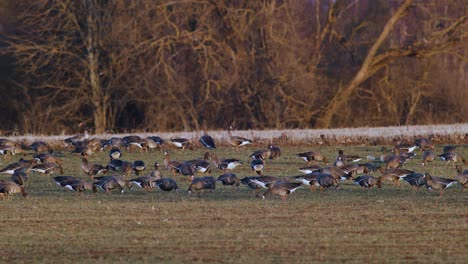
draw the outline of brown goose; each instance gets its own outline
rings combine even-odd
[[[37,164],[31,167],[31,172],[37,172],[43,174],[47,174],[47,175],[58,172],[61,174],[63,174],[63,168],[59,165],[55,163],[43,163],[41,164]]]
[[[432,162],[435,160],[435,153],[431,150],[427,150],[423,152],[422,157],[422,161],[421,166],[425,166],[426,165],[430,162],[433,164]]]
[[[274,159],[278,159],[281,155],[281,151],[280,147],[276,146],[273,146],[271,143],[268,147],[270,150],[270,155],[269,159],[273,160]]]
[[[141,188],[142,188],[148,192],[150,192],[152,187],[154,187],[154,185],[152,183],[157,180],[156,178],[149,176],[144,176],[140,177],[132,179],[129,180],[129,183],[133,184],[138,187]]]
[[[21,169],[20,170],[16,170],[13,174],[12,173],[11,180],[20,186],[23,186],[27,180],[28,178],[28,177],[25,171]]]
[[[1,200],[4,200],[5,199],[5,195],[9,200],[9,196],[16,193],[21,193],[24,198],[26,198],[28,195],[25,190],[25,186],[21,186],[12,181],[0,181],[0,196]]]
[[[228,130],[229,139],[229,143],[233,146],[235,146],[237,151],[239,148],[239,147],[247,145],[252,144],[253,141],[249,139],[243,137],[237,136],[233,136],[231,130],[232,130],[232,126],[230,126]]]
[[[151,173],[150,176],[155,178],[157,179],[161,179],[162,177],[162,175],[160,171],[159,170],[159,163],[156,162],[154,165],[154,169]]]
[[[434,135],[432,134],[430,134],[428,138],[423,137],[415,140],[414,145],[418,147],[424,151],[428,149],[433,150],[435,149],[434,144],[433,146],[432,140],[434,139]]]
[[[41,153],[33,157],[38,160],[42,163],[55,163],[59,165],[62,165],[62,160],[56,157],[49,153]]]
[[[177,172],[177,167],[182,163],[180,162],[175,160],[171,160],[170,158],[170,154],[166,151],[164,153],[165,158],[164,159],[164,163],[166,170],[168,170],[172,172],[174,176]]]
[[[426,185],[426,180],[423,173],[418,173],[414,172],[416,173],[412,173],[402,178],[405,181],[409,183],[412,187],[417,189],[418,191],[419,189],[419,188],[425,185]]]
[[[85,155],[85,157],[82,158],[81,168],[84,173],[92,177],[93,177],[98,174],[103,173],[107,173],[107,168],[99,164],[88,162],[88,160]]]
[[[329,174],[322,173],[317,177],[317,181],[316,185],[317,185],[321,188],[318,188],[322,191],[326,188],[335,187],[336,189],[339,185],[339,180],[337,179],[333,176]]]
[[[53,153],[53,151],[49,146],[48,144],[42,141],[38,141],[31,143],[29,146],[29,148],[38,153]]]
[[[323,168],[321,166],[317,165],[311,165],[307,166],[299,168],[299,172],[300,171],[305,174],[309,174],[317,171],[321,171]]]
[[[53,178],[53,181],[58,185],[68,190],[75,191],[79,194],[80,194],[86,190],[93,190],[94,192],[94,185],[84,180],[70,176],[58,176]]]
[[[426,185],[429,190],[439,190],[440,195],[438,196],[443,196],[443,190],[448,187],[457,182],[457,180],[440,177],[431,176],[429,173],[425,173],[424,177],[426,180]]]
[[[188,190],[188,192],[190,195],[193,189],[197,192],[197,196],[200,197],[200,192],[204,190],[214,190],[216,186],[216,180],[214,177],[210,176],[203,176],[205,177],[194,178],[191,183]]]
[[[98,187],[104,191],[109,195],[109,191],[116,189],[118,189],[122,194],[124,191],[123,187],[127,187],[128,189],[132,189],[132,184],[128,181],[116,176],[102,176],[100,177],[96,177],[94,178],[95,182],[93,183],[95,186],[92,191],[96,192],[97,190],[95,187]]]
[[[211,158],[215,167],[216,167],[224,171],[224,172],[228,171],[233,170],[237,167],[243,164],[240,160],[233,158],[224,159],[220,161],[217,156],[218,155],[212,154],[211,153]]]
[[[0,170],[0,174],[1,173],[13,174],[16,170],[23,169],[26,171],[30,169],[33,165],[37,164],[37,160],[35,159],[28,160],[24,160],[22,157],[18,162],[12,163]]]
[[[248,177],[244,177],[241,181],[242,184],[246,185],[255,190],[256,198],[257,196],[258,198],[260,189],[263,188],[267,189],[272,186],[275,182],[279,180],[277,177],[271,176],[252,176]]]
[[[458,182],[464,189],[468,188],[468,170],[466,170],[462,172],[462,167],[458,165],[456,167],[457,171],[457,175],[455,178]]]
[[[315,187],[318,185],[317,182],[317,177],[321,174],[323,174],[320,172],[315,172],[311,173],[303,175],[295,176],[294,179],[299,181],[304,185],[309,186],[309,187],[311,191],[315,191]]]
[[[269,147],[266,149],[258,150],[253,153],[248,157],[251,157],[253,159],[260,159],[264,161],[270,158],[271,156],[271,149]]]
[[[233,173],[224,173],[217,178],[217,181],[220,181],[223,185],[228,186],[236,186],[237,188],[238,189],[240,185],[240,182],[236,175]]]
[[[258,175],[262,175],[264,167],[264,161],[261,159],[256,159],[252,160],[250,165],[252,170],[256,172]]]
[[[381,161],[386,164],[386,169],[393,168],[400,168],[403,164],[405,161],[405,159],[397,155],[388,155],[387,153],[387,149],[384,147],[382,147],[382,154],[380,158]]]
[[[338,157],[341,156],[344,163],[345,162],[358,162],[362,160],[363,158],[357,155],[345,155],[343,150],[339,150],[338,153]]]
[[[189,140],[185,138],[174,138],[169,140],[170,143],[177,148],[179,148],[183,150],[188,149],[192,149],[192,146]]]
[[[268,196],[272,195],[276,195],[280,196],[281,200],[286,200],[288,196],[289,195],[299,188],[301,188],[302,184],[301,183],[284,181],[277,181],[274,185],[263,194],[262,198],[264,199]]]
[[[312,162],[316,162],[321,161],[328,165],[328,159],[319,152],[317,151],[308,151],[310,152],[299,153],[295,155],[308,162],[309,165]]]
[[[168,192],[168,191],[175,190],[178,194],[178,186],[175,180],[170,178],[160,178],[162,179],[158,179],[152,182],[152,185],[157,186],[160,190]]]
[[[453,152],[445,152],[442,154],[438,155],[441,160],[445,161],[445,166],[446,166],[450,163],[454,164],[458,162],[462,162],[464,165],[468,165],[468,163],[465,159],[464,157],[457,153]]]
[[[404,177],[412,173],[414,173],[414,171],[396,168],[392,168],[394,169],[388,169],[382,172],[382,173],[379,179],[380,179],[380,182],[383,182],[385,180],[391,181],[394,184],[398,186],[400,186],[400,180]]]
[[[203,159],[196,159],[187,161],[184,163],[189,163],[193,166],[194,172],[203,173],[210,173],[211,171],[211,166],[209,160],[211,157],[211,156],[210,152],[205,152]]]
[[[381,182],[380,179],[377,179],[372,176],[368,175],[364,175],[358,177],[353,180],[355,184],[359,185],[365,188],[368,188],[369,191],[371,187],[377,186],[380,190],[381,186]]]

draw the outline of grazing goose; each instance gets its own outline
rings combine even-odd
[[[270,155],[269,159],[273,160],[274,159],[278,159],[281,155],[281,150],[278,146],[274,146],[270,144],[268,147],[270,150]]]
[[[157,186],[160,190],[165,191],[177,190],[175,191],[178,192],[178,186],[175,180],[170,178],[160,178],[162,179],[158,179],[152,182],[153,185]]]
[[[177,172],[177,167],[181,164],[183,164],[180,162],[175,160],[171,160],[170,158],[170,154],[166,151],[164,153],[165,158],[164,159],[164,163],[166,170],[168,170],[172,172],[174,176]]]
[[[49,146],[48,144],[42,141],[37,141],[30,144],[29,147],[31,149],[37,153],[53,153],[53,151]]]
[[[304,173],[305,174],[309,174],[317,171],[321,171],[323,168],[321,166],[317,165],[311,165],[303,167],[302,167],[298,169],[300,171]]]
[[[24,198],[26,198],[28,195],[26,191],[24,186],[21,186],[12,181],[0,181],[0,196],[1,200],[4,200],[5,199],[5,195],[9,200],[9,196],[16,193],[21,193]]]
[[[148,136],[147,139],[149,139],[156,143],[157,144],[161,147],[163,145],[164,145],[165,142],[161,137],[157,136]]]
[[[457,146],[447,145],[449,146],[444,146],[443,151],[443,153],[455,153],[456,147]]]
[[[39,154],[34,156],[34,158],[42,163],[54,163],[60,165],[62,165],[62,160],[56,157],[49,153],[41,153]]]
[[[75,179],[75,180],[65,183],[65,185],[63,187],[67,189],[72,191],[76,191],[79,194],[87,190],[92,190],[94,194],[95,192],[96,185],[90,183],[82,179]]]
[[[242,165],[242,163],[240,160],[233,158],[224,159],[220,161],[219,161],[218,157],[214,154],[213,155],[212,153],[211,158],[215,166],[216,167],[224,171],[224,172],[228,171],[233,170],[238,166]]]
[[[299,188],[301,188],[302,184],[301,183],[284,181],[277,181],[274,185],[263,194],[262,198],[264,199],[268,196],[273,195],[278,195],[283,201],[287,199],[288,195],[292,193]]]
[[[117,189],[120,193],[123,193],[124,191],[123,187],[120,185],[116,179],[111,177],[112,178],[108,178],[95,182],[93,188],[93,192],[95,193],[97,192],[97,188],[95,187],[98,187],[103,190],[106,194],[109,194],[111,190]]]
[[[38,163],[36,159],[26,160],[25,161],[22,157],[18,162],[12,163],[0,170],[0,174],[1,173],[13,174],[16,170],[22,169],[29,170],[29,168]]]
[[[211,172],[211,168],[209,160],[211,156],[210,152],[205,152],[203,159],[196,159],[187,161],[184,163],[188,163],[192,164],[194,171],[194,172],[205,173],[209,173]]]
[[[338,156],[341,156],[343,161],[346,162],[358,162],[362,160],[363,158],[357,155],[345,155],[343,150],[339,150],[338,152]]]
[[[189,181],[193,180],[194,176],[194,169],[192,164],[184,162],[180,164],[175,168],[177,173],[178,173],[185,176],[189,176]]]
[[[405,159],[399,156],[395,155],[387,155],[387,151],[385,147],[382,147],[382,154],[380,158],[381,161],[386,164],[386,169],[395,168],[400,168],[403,164],[405,161]]]
[[[121,171],[123,174],[128,176],[129,175],[132,173],[133,167],[131,162],[125,161],[118,159],[111,159],[108,165],[106,166],[106,170],[109,171]]]
[[[107,173],[107,168],[99,164],[88,162],[88,159],[85,157],[82,158],[81,168],[84,173],[92,177],[93,177],[98,174],[103,173]]]
[[[59,186],[62,187],[67,184],[65,183],[71,182],[77,180],[77,178],[72,176],[56,176],[51,179]]]
[[[265,160],[270,158],[271,156],[271,150],[269,146],[267,149],[258,150],[253,153],[248,157],[251,157],[253,159],[260,159],[265,161]]]
[[[107,140],[103,147],[105,147],[109,146],[113,148],[119,148],[117,149],[124,148],[128,148],[128,143],[123,139],[119,137],[112,137],[111,139]]]
[[[116,159],[120,159],[120,158],[122,155],[122,153],[120,149],[115,147],[114,147],[109,151],[109,155],[111,160]]]
[[[315,187],[318,185],[317,182],[317,177],[323,173],[316,171],[318,172],[315,172],[303,175],[295,176],[294,179],[299,181],[303,184],[309,186],[309,187],[311,191],[315,191]]]
[[[432,163],[435,159],[435,153],[431,150],[427,150],[423,152],[422,157],[422,161],[421,166],[425,166],[426,165],[430,162]]]
[[[63,168],[59,165],[55,163],[44,163],[40,164],[37,164],[31,167],[31,172],[36,172],[49,175],[50,174],[58,172],[60,172],[60,174],[63,174]]]
[[[129,181],[117,176],[102,176],[98,177],[95,177],[94,179],[95,183],[100,183],[104,182],[108,180],[112,180],[114,181],[122,187],[127,187],[128,189],[132,189],[133,186]],[[106,189],[100,188],[104,190]],[[96,185],[99,186],[99,184]],[[123,188],[122,190],[123,193]],[[110,185],[112,185],[111,183]],[[117,188],[116,186],[115,188]],[[111,190],[110,188],[109,190]]]
[[[216,146],[214,141],[212,137],[205,132],[207,131],[204,131],[204,135],[201,136],[199,140],[200,143],[205,147],[209,149],[216,149]]]
[[[394,153],[397,157],[398,156],[405,160],[403,161],[405,162],[410,159],[414,158],[417,155],[413,152],[402,152],[400,148],[396,147],[394,149]]]
[[[14,172],[11,177],[11,180],[20,186],[23,186],[27,180],[28,178],[28,177],[24,170],[20,169]]]
[[[373,173],[377,171],[383,172],[384,170],[381,166],[374,163],[365,163],[361,164],[358,164],[358,166],[362,167],[366,167],[368,172],[365,173]]]
[[[192,189],[196,191],[197,192],[197,196],[200,197],[200,192],[204,190],[214,190],[216,186],[216,180],[214,177],[210,176],[203,176],[205,177],[195,178],[192,181],[192,182],[189,187],[188,192],[190,195],[192,191]]]
[[[192,146],[189,140],[185,138],[174,138],[169,140],[169,142],[174,146],[183,150],[188,149],[192,149]]]
[[[369,191],[371,187],[378,186],[379,190],[381,187],[381,183],[380,179],[377,179],[372,176],[368,175],[364,175],[358,177],[353,180],[355,184],[359,185],[365,188],[368,188]]]
[[[135,172],[135,173],[137,176],[146,169],[145,163],[141,160],[137,160],[133,162],[132,167]]]
[[[425,173],[424,176],[426,180],[426,185],[429,190],[439,190],[440,195],[438,196],[442,197],[443,195],[443,191],[446,187],[447,188],[457,182],[455,179],[451,179],[440,177],[431,176],[429,173]]]
[[[457,171],[457,175],[455,178],[458,182],[464,189],[463,190],[466,188],[468,188],[468,170],[466,170],[462,172],[462,167],[458,165],[456,167]]]
[[[135,147],[139,149],[140,151],[140,153],[143,149],[144,140],[139,136],[135,135],[131,135],[123,137],[123,139],[127,144],[130,148],[133,147]]]
[[[232,186],[236,186],[238,189],[240,185],[240,182],[236,175],[233,173],[224,173],[217,178],[217,181],[219,181],[224,185]]]
[[[385,180],[391,181],[394,185],[400,186],[400,182],[398,182],[408,175],[414,173],[414,171],[396,168],[392,168],[394,169],[389,169],[382,172],[381,176],[379,178],[381,183],[382,182]]]
[[[233,146],[235,146],[237,151],[239,148],[239,147],[247,145],[252,144],[253,141],[249,139],[243,137],[237,136],[233,136],[231,130],[232,130],[232,126],[230,126],[228,130],[229,139],[229,143]]]
[[[247,177],[244,177],[241,181],[242,184],[246,185],[255,190],[256,197],[259,197],[259,192],[261,188],[266,188],[270,187],[273,183],[279,180],[277,177],[271,176],[251,176]]]
[[[65,139],[64,138],[64,142],[68,144],[69,145],[75,145],[75,143],[83,141],[88,139],[89,137],[88,131],[86,131],[82,134],[79,134],[69,137]]]
[[[344,171],[340,168],[333,166],[327,166],[329,167],[325,167],[320,171],[324,174],[327,174],[332,175],[335,179],[344,181],[350,179],[352,179],[355,173],[353,172],[346,172]]]
[[[442,154],[438,155],[440,159],[446,162],[445,165],[446,166],[450,163],[454,164],[458,162],[462,162],[464,165],[468,165],[468,163],[465,159],[464,157],[457,153],[453,152],[445,152]]]
[[[310,152],[299,153],[295,155],[309,163],[307,164],[309,164],[314,161],[315,162],[321,161],[327,165],[328,165],[328,159],[319,152],[317,151],[308,151]]]
[[[415,173],[408,174],[408,175],[403,177],[402,179],[410,184],[412,187],[417,189],[418,191],[419,189],[419,188],[425,185],[426,185],[426,180],[423,173],[419,173],[413,172]]]
[[[143,140],[143,145],[142,145],[146,152],[150,149],[162,149],[162,144],[163,146],[164,142],[160,137],[156,137],[152,136],[154,137],[148,137]]]
[[[264,166],[264,163],[262,159],[253,159],[250,165],[252,170],[256,172],[258,175],[262,175],[263,170]]]
[[[435,149],[434,145],[432,143],[432,139],[433,141],[434,135],[432,134],[427,138],[423,137],[415,140],[414,145],[418,147],[424,151],[428,149],[433,150]]]
[[[144,176],[140,177],[132,179],[129,180],[129,183],[133,184],[138,187],[141,188],[142,188],[148,192],[150,192],[153,185],[152,183],[157,180],[156,178],[149,176]]]
[[[316,180],[317,182],[316,184],[321,187],[319,188],[322,192],[325,188],[335,187],[336,189],[339,185],[339,180],[337,179],[333,176],[329,174],[323,173],[319,175]]]

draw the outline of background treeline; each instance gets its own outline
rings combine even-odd
[[[227,128],[234,120],[239,128],[314,128],[399,125],[468,122],[468,82],[466,78],[468,67],[468,24],[466,1],[356,0],[345,1],[311,0],[267,0],[245,1],[226,0],[174,1],[139,0],[3,0],[0,5],[0,107],[1,129],[35,133],[71,133],[91,128],[97,133],[109,130],[121,132],[133,130],[165,131]]]

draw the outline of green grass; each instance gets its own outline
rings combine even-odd
[[[158,190],[148,193],[135,188],[122,194],[114,193],[110,195],[87,193],[81,196],[57,187],[48,176],[31,174],[27,186],[30,196],[27,200],[16,196],[0,203],[0,220],[2,231],[0,262],[108,262],[191,263],[195,262],[220,263],[290,263],[332,262],[411,263],[465,263],[468,258],[468,192],[462,192],[458,185],[447,190],[441,199],[437,193],[422,189],[417,193],[404,183],[399,187],[386,183],[382,190],[367,190],[345,182],[342,189],[311,192],[306,187],[297,191],[284,202],[276,197],[264,200],[255,197],[252,190],[243,185],[239,191],[219,185],[213,193],[205,193],[200,197],[187,195],[188,181],[180,176],[175,177],[180,187],[180,193],[164,193]],[[333,161],[339,147],[282,147],[283,155],[279,160],[269,161],[264,174],[278,176],[294,176],[300,174],[296,169],[306,164],[293,154],[317,148]],[[246,162],[234,172],[240,177],[253,174],[248,165],[248,157],[256,148],[241,149],[238,153],[230,147],[214,150],[219,157],[238,157]],[[435,167],[419,167],[421,157],[418,151],[418,156],[407,164],[404,168],[430,172],[434,175],[453,177],[457,174],[451,166],[445,167],[441,161],[435,161]],[[66,174],[85,177],[80,170],[80,156],[61,151]],[[128,160],[143,159],[150,168],[156,160],[162,165],[163,154],[159,152],[143,153],[125,153],[122,158]],[[342,146],[346,153],[380,156],[379,146]],[[184,160],[202,157],[205,150],[183,151],[171,150],[171,159]],[[109,160],[106,152],[96,154],[89,159],[94,162],[105,163]],[[467,157],[466,146],[459,146],[458,151]],[[218,176],[222,172],[214,171],[213,176]],[[1,180],[10,176],[2,175]],[[436,152],[441,153],[441,146]]]

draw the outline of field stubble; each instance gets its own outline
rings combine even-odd
[[[86,194],[82,196],[60,189],[51,181],[51,176],[31,175],[27,184],[30,197],[24,201],[18,196],[0,203],[2,235],[0,261],[5,262],[157,262],[265,263],[298,262],[306,263],[315,262],[419,262],[423,263],[438,262],[464,263],[467,259],[468,239],[468,192],[462,192],[460,185],[447,190],[442,198],[426,190],[413,191],[406,183],[399,187],[386,183],[382,190],[366,190],[347,182],[341,190],[311,191],[306,188],[298,190],[284,202],[275,197],[263,201],[255,197],[252,191],[243,185],[239,191],[219,185],[213,193],[203,193],[201,198],[187,195],[188,181],[180,175],[176,177],[180,187],[180,193],[163,193],[157,189],[149,194],[140,189],[126,190],[124,194]],[[305,164],[293,154],[312,149],[308,147],[282,147],[283,155],[277,160],[267,161],[265,175],[284,176],[299,175],[297,168]],[[248,165],[248,156],[256,148],[245,148],[238,152],[231,148],[215,149],[217,156],[242,158],[244,165],[234,172],[240,177],[253,174]],[[436,161],[435,167],[420,168],[420,151],[418,156],[404,166],[409,169],[428,171],[435,175],[454,177],[456,173],[450,166],[444,167],[441,161]],[[66,175],[84,176],[80,170],[80,156],[63,151],[58,153],[64,161]],[[162,164],[162,152],[138,153],[124,152],[123,159],[130,160],[143,159],[149,168],[156,161]],[[345,152],[365,156],[371,154],[379,156],[379,146],[342,146]],[[185,160],[203,156],[204,148],[191,151],[170,150],[172,159]],[[339,147],[314,147],[333,160]],[[91,157],[91,161],[104,163],[108,161],[107,153],[99,153]],[[461,145],[458,149],[465,156],[467,145]],[[221,171],[214,171],[213,176],[221,175]],[[170,176],[168,172],[163,171],[165,176]]]

